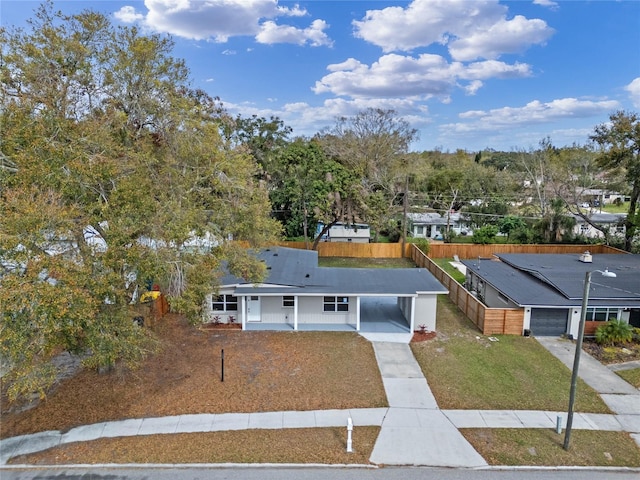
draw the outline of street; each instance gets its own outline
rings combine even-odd
[[[458,469],[395,467],[378,468],[302,467],[210,467],[206,466],[160,467],[123,467],[86,467],[34,468],[23,469],[17,468],[0,468],[0,477],[4,480],[189,480],[322,480],[329,478],[333,480],[472,480],[600,480],[604,478],[608,480],[638,480],[640,469],[619,470],[607,469],[530,469],[522,468],[506,470],[489,468],[476,470]]]

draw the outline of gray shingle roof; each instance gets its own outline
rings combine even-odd
[[[229,274],[222,279],[222,285],[239,284],[236,294],[306,294],[400,296],[405,295],[414,295],[419,292],[445,293],[448,291],[426,269],[418,268],[379,269],[373,268],[337,268],[317,266],[317,252],[283,247],[276,247],[260,251],[257,256],[266,262],[268,276],[263,283],[269,286],[257,287]]]
[[[640,256],[628,254],[605,254],[592,256],[592,263],[584,263],[579,260],[580,255],[562,254],[497,254],[500,261],[481,261],[478,271],[478,261],[467,260],[463,263],[496,288],[520,305],[554,305],[563,306],[580,305],[583,293],[585,274],[592,271],[589,303],[593,305],[626,306],[640,306]],[[606,269],[617,274],[617,278],[609,278],[599,275],[596,270],[604,271]]]

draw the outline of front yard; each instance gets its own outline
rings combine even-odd
[[[507,409],[563,411],[567,408],[571,376],[571,372],[532,338],[519,336],[501,336],[489,337],[481,335],[469,320],[463,317],[447,297],[440,296],[438,306],[437,335],[435,340],[412,344],[412,350],[423,371],[440,407],[446,409]],[[610,413],[605,404],[592,389],[580,380],[576,405],[576,411]]]
[[[237,330],[202,330],[192,327],[179,315],[167,315],[156,330],[163,344],[163,350],[146,361],[138,370],[131,372],[122,371],[101,375],[94,371],[82,371],[64,382],[44,401],[34,408],[20,412],[10,410],[12,406],[3,401],[1,437],[5,437],[47,430],[66,430],[76,426],[111,420],[195,413],[255,412],[268,411],[362,408],[387,406],[386,397],[371,344],[357,333],[343,332],[245,332]],[[221,381],[221,353],[224,348],[224,382]]]

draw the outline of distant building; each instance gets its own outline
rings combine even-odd
[[[342,242],[365,243],[369,243],[371,238],[370,229],[369,225],[362,223],[347,224],[341,223],[336,223],[322,236],[321,241],[330,242]],[[316,236],[320,234],[324,227],[324,223],[318,223],[316,232]]]
[[[439,240],[443,240],[447,227],[447,223],[449,223],[449,229],[459,235],[473,234],[461,218],[460,214],[456,212],[450,214],[448,220],[446,214],[442,215],[436,212],[427,212],[425,213],[412,213],[406,214],[411,225],[411,233],[414,238],[425,238]]]

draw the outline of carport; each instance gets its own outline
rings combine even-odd
[[[411,332],[409,322],[404,316],[398,304],[398,297],[379,296],[375,297],[363,297],[360,298],[360,331],[364,333],[370,332],[375,333],[406,333]]]

